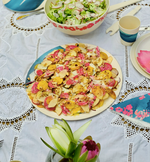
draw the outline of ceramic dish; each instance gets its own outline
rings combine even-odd
[[[137,60],[137,56],[141,49],[142,50],[149,50],[150,52],[150,49],[148,43],[150,43],[150,34],[147,34],[143,36],[138,39],[137,40],[132,46],[130,52],[130,58],[133,65],[136,70],[141,74],[147,78],[150,79],[150,75],[140,66]]]
[[[43,9],[45,4],[45,0],[2,0],[5,7],[13,11],[18,12],[29,12],[38,10]]]
[[[103,106],[102,106],[94,111],[90,111],[89,113],[84,113],[74,116],[66,116],[63,114],[62,114],[58,116],[55,112],[51,111],[48,110],[44,108],[40,108],[35,105],[34,105],[38,110],[44,114],[57,119],[61,119],[64,118],[66,120],[79,120],[89,118],[93,116],[97,115],[107,109],[115,100],[113,98],[109,97],[109,98],[105,100]],[[113,59],[112,64],[111,62],[112,67],[116,68],[118,70],[119,74],[117,77],[119,80],[120,78],[119,87],[118,85],[116,92],[115,90],[116,97],[118,96],[122,86],[122,72],[120,67],[117,61],[116,60],[110,53],[103,49],[99,47],[101,51],[107,54],[107,55],[112,57]],[[29,70],[29,71],[26,78],[26,85],[29,81],[28,79],[30,75],[34,70],[35,65],[36,65],[42,62],[45,57],[50,53],[55,50],[62,48],[62,49],[65,48],[65,45],[61,45],[63,46],[59,46],[50,50],[45,53],[35,61]],[[88,45],[90,44],[87,45],[93,48],[97,47],[93,45]]]
[[[140,52],[145,51],[150,51],[150,36],[149,36],[145,38],[139,43],[139,45],[137,47],[136,51],[136,55],[137,61],[139,65],[146,73],[150,74],[150,72],[147,71],[146,68],[142,67],[142,66],[138,60],[139,56],[139,53],[143,54]],[[144,53],[144,58],[146,56]],[[146,59],[150,59],[148,58],[150,57],[146,58]],[[149,53],[148,55],[150,56]],[[145,64],[144,65],[145,67]]]
[[[106,2],[106,9],[104,13],[99,17],[96,19],[95,20],[84,23],[77,25],[68,25],[59,23],[55,21],[54,21],[47,16],[48,12],[49,14],[50,8],[50,3],[54,2],[55,4],[56,0],[46,0],[44,9],[45,13],[45,14],[50,22],[52,23],[54,27],[55,27],[62,32],[66,34],[73,35],[83,35],[91,32],[98,28],[102,23],[106,17],[108,12],[110,3],[109,0],[105,0]]]

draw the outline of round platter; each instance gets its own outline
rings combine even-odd
[[[150,51],[150,45],[149,47],[150,41],[150,33],[148,34],[147,34],[141,37],[135,42],[131,48],[130,54],[130,58],[133,65],[136,70],[141,74],[147,78],[150,79],[150,75],[148,72],[147,73],[145,69],[141,67],[137,60],[138,52],[139,54],[140,50],[146,50]]]
[[[10,10],[17,12],[31,12],[39,10],[44,8],[45,2],[45,0],[2,0],[5,7],[9,9]]]
[[[84,113],[74,116],[66,116],[62,114],[59,117],[55,112],[51,111],[50,111],[44,108],[40,108],[35,105],[31,102],[38,110],[44,114],[49,116],[53,118],[59,119],[72,120],[80,120],[92,117],[96,115],[97,115],[105,110],[110,106],[112,105],[115,100],[113,98],[109,97],[108,99],[104,100],[104,105],[99,108],[93,111],[92,110],[88,113]],[[119,73],[117,77],[118,79],[120,78],[119,86],[115,92],[116,94],[116,98],[119,94],[122,86],[122,72],[119,64],[115,58],[107,51],[99,47],[101,51],[107,54],[107,55],[112,57],[113,59],[112,64],[111,62],[112,67],[117,69]],[[48,51],[38,58],[33,64],[29,70],[26,79],[26,84],[30,81],[28,80],[29,76],[34,70],[35,65],[41,63],[46,56],[53,51],[58,49],[62,48],[62,49],[66,47],[67,46],[63,45],[54,48]],[[95,49],[96,46],[88,44],[84,44],[89,46]],[[75,45],[73,44],[68,44],[71,45]]]

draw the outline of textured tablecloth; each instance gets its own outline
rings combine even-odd
[[[114,56],[119,63],[123,74],[123,83],[121,91],[115,103],[119,102],[119,99],[124,100],[141,95],[145,94],[149,92],[150,81],[139,73],[135,69],[131,63],[130,56],[130,51],[131,47],[125,47],[120,43],[119,32],[118,32],[112,36],[106,33],[106,29],[132,9],[136,7],[138,3],[118,10],[108,14],[101,26],[94,31],[86,35],[80,36],[72,36],[64,34],[59,31],[50,24],[44,14],[36,15],[32,16],[20,21],[16,21],[16,17],[22,14],[11,11],[4,7],[2,1],[0,1],[0,88],[0,139],[4,139],[3,147],[0,148],[0,162],[8,162],[14,159],[24,162],[44,162],[49,151],[49,149],[41,142],[40,137],[41,137],[50,144],[52,144],[45,130],[45,126],[52,126],[53,122],[53,118],[49,117],[34,109],[28,99],[24,89],[24,84],[27,73],[34,61],[45,52],[57,46],[69,43],[78,43],[78,42],[96,45],[106,50]],[[92,136],[94,140],[100,143],[102,148],[99,157],[101,162],[150,162],[150,129],[139,126],[118,115],[111,112],[108,109],[100,114],[91,118],[92,122],[81,138],[90,135]],[[150,4],[149,0],[144,0],[140,3],[142,8],[136,15],[141,21],[141,26],[148,27],[150,24]],[[74,121],[69,121],[70,126],[74,131],[90,119],[84,119],[86,120]],[[122,0],[110,0],[110,5],[116,4],[124,1]],[[138,33],[138,38],[149,32],[145,30]],[[121,95],[125,95],[125,98],[121,98]],[[34,30],[27,30],[31,28]]]

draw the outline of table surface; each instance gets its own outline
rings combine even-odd
[[[23,86],[29,69],[35,60],[50,49],[60,45],[71,43],[86,43],[98,46],[106,50],[114,56],[120,65],[123,76],[123,84],[120,94],[114,103],[148,93],[150,84],[149,79],[141,75],[133,66],[130,59],[130,53],[131,47],[124,46],[120,43],[119,32],[110,37],[110,33],[106,34],[106,29],[109,27],[121,17],[140,4],[142,8],[136,15],[141,21],[141,26],[147,27],[150,25],[149,21],[150,17],[150,4],[149,0],[143,0],[142,2],[131,5],[115,11],[108,14],[101,26],[91,33],[81,36],[72,36],[62,33],[50,24],[44,14],[34,15],[25,19],[18,21],[15,20],[22,13],[18,13],[8,10],[0,0],[0,88],[0,139],[4,139],[4,143],[0,150],[0,162],[8,162],[11,160],[19,160],[23,162],[44,162],[49,151],[49,149],[41,142],[40,137],[42,138],[52,145],[52,143],[45,130],[45,126],[52,126],[54,120],[35,109],[30,103]],[[121,116],[114,113],[108,109],[103,112],[91,118],[92,120],[91,124],[81,137],[82,139],[86,136],[91,135],[93,139],[101,144],[101,150],[99,158],[101,162],[142,162],[140,161],[149,162],[150,160],[150,129],[140,126]],[[73,121],[68,121],[73,131],[79,128],[82,124],[86,123],[89,119],[83,119],[85,120]],[[111,6],[126,0],[114,0],[109,2]],[[148,31],[144,30],[139,32],[138,38],[150,32]],[[126,98],[120,98],[123,94]]]

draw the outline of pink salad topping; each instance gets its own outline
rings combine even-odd
[[[85,60],[85,58],[84,54],[80,53],[78,55],[80,59],[81,60]]]
[[[87,101],[80,101],[76,103],[79,105],[82,106],[89,104],[88,103]]]
[[[60,50],[58,50],[53,53],[55,54],[51,54],[55,59],[58,55],[59,51]]]
[[[60,66],[56,68],[60,71],[64,70],[64,67],[62,66]]]
[[[62,113],[66,115],[70,112],[69,111],[65,106],[61,105]]]
[[[97,56],[100,56],[100,50],[98,46],[96,48],[96,52]]]
[[[104,65],[101,65],[100,68],[101,71],[108,70],[112,71],[110,70],[112,70],[112,65],[108,63],[104,63]]]
[[[66,82],[67,85],[72,85],[76,83],[74,80],[70,79],[69,78]]]
[[[112,80],[110,80],[108,84],[108,86],[113,87],[115,86],[116,80],[114,79]]]
[[[55,88],[53,84],[52,85],[52,81],[49,81],[48,86],[51,88]]]
[[[36,94],[39,90],[37,88],[38,82],[35,82],[32,87],[31,90],[32,93]]]
[[[84,70],[82,66],[81,68],[77,70],[77,72],[80,76],[84,74]]]
[[[48,77],[52,75],[54,72],[55,71],[51,71],[47,70],[44,74],[44,77]]]
[[[64,98],[68,99],[69,98],[69,94],[67,93],[61,93],[60,98]]]
[[[91,63],[85,63],[85,65],[87,68],[90,64]]]
[[[41,70],[36,70],[36,74],[39,76],[41,76],[43,73],[43,71]]]

